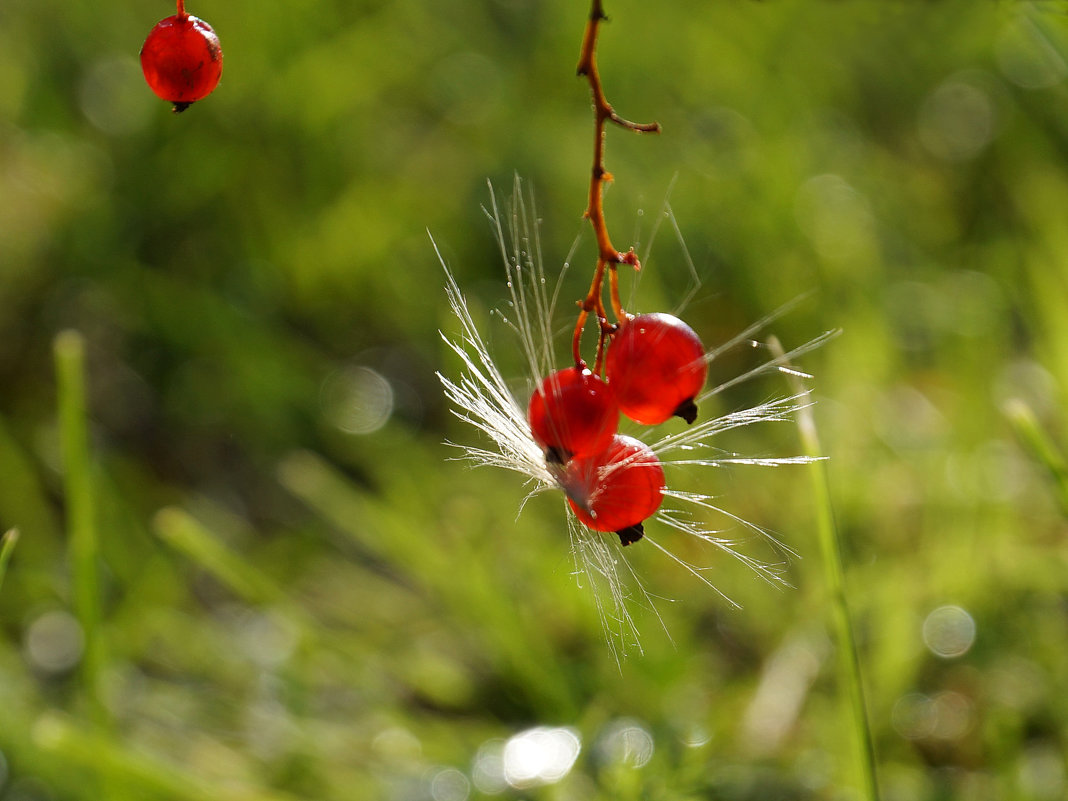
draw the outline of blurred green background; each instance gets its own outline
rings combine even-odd
[[[471,0],[461,3],[310,2],[190,4],[221,36],[226,66],[218,91],[179,116],[147,90],[136,59],[142,40],[168,3],[2,0],[0,27],[0,527],[21,530],[0,593],[0,800],[94,799],[849,799],[858,797],[806,468],[740,468],[704,474],[729,511],[774,531],[802,557],[788,568],[795,589],[776,590],[725,561],[709,576],[743,606],[736,611],[649,547],[626,553],[663,616],[635,604],[643,648],[617,664],[603,639],[592,595],[573,578],[560,497],[535,498],[515,517],[526,490],[513,475],[459,464],[443,441],[478,442],[447,410],[434,371],[459,369],[436,332],[454,333],[432,234],[522,397],[530,383],[509,332],[486,314],[506,301],[502,266],[482,206],[522,174],[536,195],[546,270],[554,276],[581,233],[562,297],[584,294],[594,251],[583,221],[593,133],[587,86],[573,74],[587,8],[564,0]],[[599,54],[607,95],[624,117],[663,124],[659,138],[608,131],[608,220],[617,246],[645,248],[666,198],[703,283],[684,315],[711,347],[804,292],[808,299],[769,328],[790,348],[839,326],[844,334],[801,360],[814,381],[885,799],[1060,799],[1068,796],[1068,549],[1054,481],[1013,435],[1003,405],[1021,398],[1053,442],[1064,444],[1068,377],[1068,8],[1066,3],[612,3]],[[84,335],[102,612],[96,681],[84,681],[85,636],[74,615],[76,572],[68,555],[52,340],[65,328]],[[652,243],[633,309],[672,309],[690,285],[679,242],[667,225]],[[799,452],[792,425],[746,429],[723,446],[759,456]],[[776,376],[725,392],[715,414],[788,393]],[[752,362],[744,352],[713,363],[713,381],[723,381]]]

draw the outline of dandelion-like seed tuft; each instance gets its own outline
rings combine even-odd
[[[469,464],[507,469],[523,476],[530,496],[558,490],[562,495],[575,573],[581,584],[591,587],[606,639],[618,657],[630,647],[640,648],[638,630],[629,610],[634,603],[656,610],[622,548],[641,542],[673,562],[732,605],[737,606],[710,578],[713,554],[727,555],[772,585],[785,585],[784,568],[796,554],[766,529],[727,510],[707,488],[711,483],[711,471],[729,465],[778,466],[811,462],[810,456],[752,457],[724,450],[717,442],[723,433],[756,424],[788,421],[810,402],[807,393],[789,395],[698,422],[682,430],[649,438],[641,440],[629,435],[616,435],[607,449],[617,454],[596,466],[580,456],[563,465],[535,438],[525,410],[499,368],[451,270],[437,251],[445,273],[445,291],[460,328],[455,336],[441,335],[460,362],[456,375],[438,374],[454,414],[483,434],[480,444],[454,443]],[[545,276],[534,200],[517,176],[508,208],[502,210],[491,185],[487,214],[504,264],[508,313],[496,312],[515,336],[527,368],[531,389],[540,385],[555,363],[554,320],[566,268],[555,282]],[[698,393],[698,404],[752,378],[781,370],[797,371],[787,365],[836,334],[831,332]],[[731,349],[753,344],[753,337],[790,307],[784,307],[702,355],[704,366]],[[708,559],[699,563],[680,556],[667,543],[679,535],[695,540]],[[755,540],[771,546],[772,559],[753,556],[750,546]],[[622,497],[637,510],[637,521],[612,506]],[[685,474],[698,490],[673,488],[673,478]],[[624,487],[620,492],[613,489],[613,474]]]

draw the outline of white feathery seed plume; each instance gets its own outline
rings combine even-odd
[[[482,444],[460,444],[461,458],[477,466],[493,466],[519,473],[526,481],[529,497],[552,489],[567,492],[561,471],[547,465],[543,451],[531,435],[524,404],[516,399],[471,314],[464,295],[435,243],[434,248],[445,271],[447,300],[459,323],[459,333],[451,338],[442,332],[442,337],[462,364],[455,378],[438,373],[454,415],[482,432]],[[550,284],[545,274],[532,199],[526,198],[517,176],[507,218],[499,207],[491,184],[488,214],[505,267],[509,301],[507,314],[494,310],[518,339],[533,384],[554,369],[554,319],[561,283]],[[710,568],[682,559],[657,540],[656,529],[661,527],[693,538],[739,562],[770,584],[785,585],[784,567],[796,554],[765,529],[726,510],[712,494],[671,489],[664,489],[664,502],[651,519],[659,523],[641,539],[695,577],[732,606],[738,606],[707,577]],[[617,660],[630,646],[640,650],[638,631],[627,606],[636,601],[656,611],[651,597],[642,585],[615,536],[587,528],[568,509],[566,518],[575,573],[580,583],[591,587],[606,639]],[[809,456],[751,457],[722,450],[712,442],[724,432],[759,423],[788,421],[811,401],[803,394],[779,398],[696,423],[682,431],[645,439],[665,468],[714,468],[726,465],[781,466],[811,462]],[[740,383],[776,370],[797,374],[790,365],[795,358],[819,346],[839,332],[831,330],[779,358],[768,361],[704,391],[697,400],[705,400]],[[782,308],[705,354],[707,362],[747,342],[790,307]],[[764,540],[779,555],[771,563],[750,555],[747,545],[754,539]],[[718,515],[724,521],[722,530],[707,523]],[[665,203],[665,218],[675,222]],[[560,274],[566,273],[574,247]]]

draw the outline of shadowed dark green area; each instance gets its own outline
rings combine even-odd
[[[574,579],[561,495],[531,499],[515,475],[449,460],[479,436],[448,413],[435,372],[459,369],[437,332],[455,333],[429,231],[456,275],[522,403],[532,384],[510,330],[487,312],[507,308],[501,261],[484,212],[490,180],[505,199],[518,172],[536,196],[545,269],[554,278],[581,233],[561,294],[557,351],[566,362],[572,301],[586,293],[595,250],[583,220],[593,133],[587,85],[574,75],[586,9],[564,1],[189,3],[220,34],[226,66],[217,92],[177,116],[143,84],[136,52],[169,4],[3,0],[0,28],[0,532],[19,529],[0,586],[0,801],[204,799],[665,799],[854,799],[856,794],[843,689],[837,684],[811,482],[801,467],[669,468],[741,518],[772,530],[802,557],[786,567],[794,589],[778,590],[652,520],[645,533],[681,556],[713,565],[706,576],[743,607],[735,610],[644,541],[625,552],[657,608],[631,607],[643,641],[618,665],[602,634],[593,595]],[[610,1],[599,56],[608,99],[625,118],[662,123],[659,137],[608,129],[606,214],[615,244],[643,254],[642,282],[623,297],[633,311],[675,310],[691,286],[682,242],[702,282],[682,314],[710,348],[806,292],[807,299],[768,328],[789,350],[834,327],[843,335],[797,362],[814,376],[819,424],[885,799],[1058,799],[1068,794],[1067,544],[1062,507],[1068,369],[1068,4],[827,2],[657,4]],[[90,464],[76,479],[93,492],[101,618],[88,651],[76,617],[79,565],[71,565],[53,343],[67,329],[84,336]],[[573,768],[559,782],[515,788],[494,779],[493,759],[510,737],[535,726],[569,727],[582,744]],[[758,457],[800,453],[796,428],[779,423],[735,431],[722,447]],[[790,393],[786,379],[773,376],[733,388],[699,410],[713,416]],[[741,347],[712,362],[710,381],[720,384],[768,355]]]

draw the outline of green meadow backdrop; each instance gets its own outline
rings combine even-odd
[[[860,799],[862,790],[817,526],[821,508],[808,466],[682,471],[734,515],[772,531],[795,552],[783,590],[651,523],[658,542],[702,563],[736,609],[655,550],[636,543],[625,554],[655,603],[630,607],[642,638],[618,663],[600,628],[595,597],[573,574],[562,495],[531,498],[520,477],[458,461],[447,441],[478,445],[480,436],[449,413],[436,374],[461,368],[438,334],[456,335],[436,243],[522,403],[532,383],[512,334],[490,310],[508,308],[503,266],[485,211],[491,186],[504,209],[517,174],[536,202],[543,265],[553,281],[569,260],[561,288],[558,353],[566,361],[571,302],[586,293],[595,250],[584,220],[593,135],[588,86],[574,75],[586,5],[562,0],[189,2],[220,34],[226,66],[216,93],[177,116],[144,85],[136,55],[151,26],[175,10],[166,2],[4,0],[0,6],[0,532],[17,529],[0,558],[0,800],[19,801],[599,799]],[[810,373],[883,799],[1056,800],[1068,796],[1068,554],[1063,453],[1068,436],[1068,4],[1012,3],[735,2],[658,4],[611,0],[598,55],[608,98],[625,118],[662,123],[659,137],[608,130],[606,215],[616,246],[636,245],[646,261],[631,309],[674,310],[692,287],[688,256],[701,283],[682,313],[711,348],[797,298],[799,302],[764,330],[791,349],[835,328],[842,334],[798,361]],[[735,431],[722,448],[760,457],[801,453],[797,426],[781,423]],[[703,413],[722,414],[790,393],[787,378],[772,374],[721,393]],[[712,362],[712,382],[724,382],[768,355],[743,346]]]

